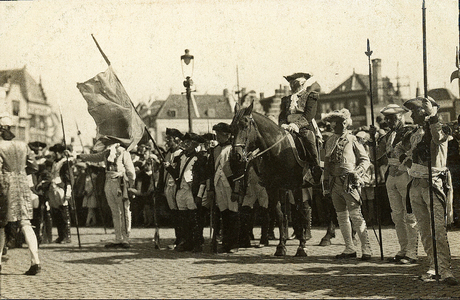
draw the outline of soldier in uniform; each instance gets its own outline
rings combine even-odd
[[[213,150],[212,155],[213,157],[211,161],[214,161],[214,176],[215,200],[218,208],[221,213],[222,223],[222,241],[223,251],[229,253],[233,253],[233,249],[237,248],[238,240],[239,221],[238,210],[238,196],[232,195],[234,186],[233,175],[230,165],[230,157],[232,148],[231,141],[232,132],[229,124],[221,122],[213,126],[213,130],[216,132],[216,137],[218,144]]]
[[[392,211],[391,216],[394,223],[400,249],[389,261],[404,264],[413,263],[417,262],[418,235],[416,218],[413,213],[407,213],[406,203],[407,187],[410,180],[409,174],[407,172],[407,168],[399,162],[399,157],[403,154],[400,148],[395,147],[408,132],[412,131],[414,127],[405,125],[404,114],[409,110],[396,104],[389,104],[379,112],[384,115],[387,124],[391,130],[379,139],[377,147],[377,160],[386,155],[388,162],[388,176],[386,180],[386,187],[390,205]]]
[[[176,199],[176,181],[179,175],[178,169],[181,155],[183,155],[183,151],[180,147],[180,143],[182,142],[183,134],[178,130],[174,128],[166,128],[166,143],[167,151],[165,155],[165,161],[160,168],[158,184],[155,197],[160,197],[161,194],[165,196],[169,207],[171,211],[171,216],[174,223],[175,235],[176,239],[174,243],[174,247],[180,244],[183,239],[181,223],[179,218],[180,214],[179,215]]]
[[[317,135],[321,135],[314,119],[316,112],[320,88],[319,84],[315,82],[309,87],[307,82],[311,75],[307,73],[296,73],[285,78],[289,83],[293,94],[282,98],[281,102],[279,118],[279,125],[286,130],[300,135],[307,153],[307,155],[310,159],[309,163],[314,183],[319,183],[322,172],[319,163],[319,156],[317,148]]]
[[[443,282],[449,285],[458,285],[458,281],[453,275],[451,269],[451,258],[446,229],[446,223],[445,207],[449,208],[452,203],[447,196],[446,188],[452,185],[449,183],[450,175],[446,166],[449,129],[440,122],[437,112],[439,106],[433,99],[420,97],[405,102],[404,106],[412,111],[411,116],[417,127],[406,135],[398,145],[405,152],[400,158],[403,164],[409,167],[408,172],[412,179],[409,190],[410,204],[417,221],[422,243],[430,263],[428,272],[420,277],[423,281],[430,281],[435,279],[435,273],[433,243],[431,227],[430,200],[430,183],[432,188],[434,223],[436,235],[437,258],[439,269],[439,274]],[[431,159],[432,183],[428,182],[429,176],[428,164]],[[452,220],[447,219],[449,225]]]
[[[130,248],[129,237],[131,219],[130,214],[130,207],[128,197],[128,188],[134,186],[136,176],[134,166],[130,154],[116,138],[104,138],[95,143],[94,150],[103,150],[94,154],[80,154],[79,158],[85,161],[94,162],[99,162],[104,161],[106,169],[106,179],[104,189],[108,204],[111,210],[113,223],[115,232],[115,241],[105,245],[106,248]]]
[[[54,161],[51,170],[51,183],[49,187],[48,196],[54,221],[58,230],[58,238],[53,242],[58,243],[71,243],[71,227],[70,216],[69,201],[71,198],[72,191],[71,186],[72,175],[68,165],[65,151],[67,150],[63,144],[56,144],[49,148],[49,151],[54,152]]]
[[[335,258],[339,259],[357,257],[357,255],[352,236],[352,227],[358,234],[361,243],[362,253],[361,260],[371,260],[371,251],[366,223],[362,215],[361,208],[360,189],[363,184],[362,177],[370,165],[370,160],[363,145],[358,142],[356,137],[349,132],[348,128],[352,122],[350,112],[345,108],[338,111],[335,111],[327,115],[324,120],[329,121],[334,130],[334,134],[328,139],[325,145],[324,179],[325,193],[330,193],[334,207],[336,211],[339,225],[345,244],[345,250]]]

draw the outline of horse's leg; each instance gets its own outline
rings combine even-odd
[[[269,244],[268,231],[269,233],[269,213],[267,208],[261,207],[260,206],[261,226],[261,235],[259,247],[266,246],[270,245]]]
[[[286,254],[286,247],[285,245],[286,241],[285,232],[284,228],[285,226],[283,218],[283,213],[281,209],[281,205],[279,197],[279,190],[275,189],[271,189],[269,193],[269,209],[273,210],[273,215],[275,215],[278,223],[280,236],[279,237],[279,243],[277,247],[276,251],[274,255],[277,256],[285,256]]]
[[[305,231],[308,226],[308,220],[307,218],[309,205],[307,200],[304,201],[302,195],[302,191],[299,187],[299,189],[293,190],[293,194],[295,202],[292,206],[291,212],[293,217],[293,222],[294,232],[296,237],[299,241],[299,246],[295,255],[297,257],[303,257],[307,256],[306,249],[306,236]]]
[[[326,217],[328,222],[328,226],[327,231],[325,236],[321,239],[320,246],[327,246],[331,245],[331,241],[330,240],[335,237],[335,231],[336,227],[334,222],[334,218],[336,218],[335,211],[333,207],[331,198],[329,197],[324,197],[324,202],[327,213],[326,212]]]

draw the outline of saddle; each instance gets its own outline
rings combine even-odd
[[[291,146],[293,153],[294,156],[298,164],[303,168],[304,168],[308,165],[307,158],[307,152],[304,144],[302,139],[299,134],[293,133],[287,133],[287,137]]]

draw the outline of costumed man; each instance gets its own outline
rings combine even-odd
[[[187,132],[184,136],[181,146],[184,152],[180,159],[179,176],[177,182],[176,200],[180,216],[182,223],[184,240],[176,247],[177,251],[183,251],[202,252],[202,242],[203,238],[198,207],[201,206],[201,203],[197,203],[199,199],[198,194],[202,180],[199,178],[200,172],[195,168],[195,164],[198,160],[197,153],[199,149],[199,144],[205,141],[202,137],[194,133]]]
[[[232,148],[231,143],[232,130],[229,124],[221,122],[213,126],[213,130],[216,132],[217,146],[213,148],[212,157],[211,161],[214,161],[214,180],[215,200],[218,208],[221,214],[222,222],[222,243],[223,251],[227,253],[234,253],[233,249],[237,249],[238,243],[239,217],[238,214],[238,195],[232,195],[234,186],[233,175],[230,165],[230,157]]]
[[[337,259],[352,258],[358,257],[356,251],[352,236],[352,227],[358,234],[361,244],[362,255],[361,260],[371,260],[371,251],[366,223],[361,212],[361,207],[360,190],[363,185],[362,177],[370,165],[370,161],[365,149],[358,141],[356,137],[349,132],[348,128],[352,123],[351,114],[347,109],[343,109],[329,113],[323,120],[331,123],[334,133],[327,141],[325,145],[324,178],[325,194],[330,193],[335,210],[336,210],[338,222],[345,244],[345,250],[336,256]]]
[[[388,162],[388,175],[386,181],[386,187],[391,209],[391,217],[394,223],[400,249],[395,256],[389,259],[390,262],[400,263],[405,264],[416,263],[417,259],[418,239],[417,222],[414,214],[407,212],[406,204],[407,190],[407,186],[410,181],[410,177],[405,166],[399,161],[399,157],[404,153],[396,146],[403,138],[406,134],[414,129],[413,126],[405,126],[404,114],[409,110],[396,104],[389,104],[380,111],[388,125],[390,130],[378,140],[377,147],[377,159],[379,160],[386,155]]]
[[[314,118],[316,114],[320,88],[319,84],[316,82],[309,86],[308,79],[312,76],[307,73],[296,73],[289,76],[284,76],[289,83],[291,88],[292,95],[286,96],[282,98],[281,102],[279,118],[279,125],[284,129],[292,133],[298,134],[302,139],[309,161],[308,161],[313,179],[313,183],[319,184],[322,173],[319,163],[318,147],[317,142],[319,143],[321,138],[321,134]]]
[[[104,189],[108,204],[111,210],[113,223],[115,232],[115,240],[105,245],[106,248],[130,248],[129,240],[129,236],[131,224],[131,217],[128,193],[128,188],[134,186],[136,176],[134,167],[130,153],[126,150],[124,145],[117,139],[112,137],[102,137],[96,143],[92,149],[97,153],[91,154],[81,154],[77,157],[84,161],[95,162],[99,162],[104,161],[106,169],[106,179]]]
[[[181,225],[184,222],[181,222],[176,199],[176,192],[177,188],[176,184],[179,174],[178,167],[179,169],[180,158],[183,154],[183,151],[180,147],[180,143],[182,142],[183,134],[178,130],[174,128],[166,128],[166,143],[167,151],[164,156],[165,160],[161,166],[159,172],[159,176],[158,183],[155,195],[157,199],[163,195],[165,196],[169,207],[171,211],[171,217],[175,231],[175,237],[174,248],[182,242],[183,238],[183,229]]]
[[[58,231],[58,238],[53,242],[58,243],[71,243],[71,224],[69,203],[72,193],[71,180],[73,180],[71,172],[71,165],[70,168],[66,156],[70,154],[66,152],[66,147],[61,144],[56,144],[49,148],[49,150],[54,153],[54,160],[51,169],[51,183],[48,192],[48,196],[53,218]]]
[[[405,166],[409,167],[408,172],[412,179],[409,188],[410,205],[417,221],[422,243],[430,263],[429,270],[419,278],[424,281],[431,281],[435,279],[435,272],[430,203],[430,183],[432,188],[434,223],[436,236],[437,258],[439,273],[442,281],[448,285],[458,285],[458,281],[453,275],[451,269],[451,257],[446,228],[446,224],[452,224],[452,214],[451,181],[449,170],[446,166],[448,143],[450,132],[449,126],[444,126],[439,120],[437,113],[439,105],[431,98],[418,97],[405,102],[404,106],[410,110],[412,119],[417,126],[413,131],[409,132],[397,146],[406,152],[399,158]],[[428,164],[431,159],[432,183],[428,182],[429,178]]]
[[[29,249],[31,266],[25,275],[35,275],[41,271],[41,267],[38,252],[38,242],[30,221],[33,217],[33,209],[31,191],[26,172],[26,167],[29,151],[27,144],[21,141],[13,141],[14,135],[11,131],[12,121],[9,115],[5,114],[0,117],[0,274],[2,270],[2,266],[1,262],[3,249],[5,245],[5,225],[10,222],[19,222],[27,244]]]

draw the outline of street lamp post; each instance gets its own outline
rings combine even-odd
[[[190,54],[188,49],[186,49],[185,54],[181,56],[181,60],[182,72],[185,79],[183,83],[183,84],[186,89],[187,108],[188,112],[188,120],[189,132],[192,132],[192,126],[191,105],[191,91],[192,93],[191,86],[193,85],[193,81],[191,78],[193,74],[194,64],[194,56]],[[188,65],[192,69],[187,71],[190,71],[184,73],[184,65],[186,69],[188,69]]]

